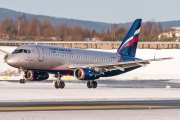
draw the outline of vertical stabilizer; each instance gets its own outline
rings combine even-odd
[[[119,54],[123,55],[132,56],[130,57],[135,57],[137,46],[139,38],[140,31],[142,19],[136,19],[128,32],[125,37],[117,51]]]

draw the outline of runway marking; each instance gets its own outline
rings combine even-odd
[[[92,106],[42,106],[38,107],[34,106],[30,107],[2,107],[1,106],[0,111],[44,111],[59,110],[93,110],[104,109],[102,110],[111,109],[160,109],[171,108],[168,106],[156,106],[140,105],[94,105]]]

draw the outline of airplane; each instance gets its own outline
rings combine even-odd
[[[152,61],[159,61],[172,59],[171,57],[165,58],[161,58],[144,60],[139,58],[135,57],[138,43],[141,25],[142,19],[136,19],[129,30],[119,47],[115,53],[101,51],[85,50],[80,49],[68,48],[54,46],[50,46],[35,44],[29,44],[21,46],[16,49],[8,56],[7,60],[7,64],[16,68],[20,68],[22,75],[22,79],[20,79],[20,83],[25,83],[27,80],[36,81],[49,79],[49,74],[54,74],[57,79],[54,83],[55,88],[60,89],[58,88],[64,89],[65,85],[64,81],[61,80],[62,76],[67,76],[65,75],[73,76],[79,80],[83,80],[87,81],[87,88],[96,88],[97,84],[96,80],[102,77],[109,77],[118,75],[134,70],[138,68],[143,67],[150,63]]]

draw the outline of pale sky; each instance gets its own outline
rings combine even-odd
[[[46,15],[55,17],[68,18],[84,20],[103,22],[112,23],[122,23],[131,22],[135,20],[137,18],[142,18],[144,22],[145,21],[151,20],[155,20],[156,22],[161,21],[180,20],[180,0],[0,0],[0,7],[28,13]]]

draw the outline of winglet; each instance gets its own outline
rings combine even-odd
[[[164,58],[164,60],[170,60],[175,58],[172,57],[166,57],[168,58]]]

